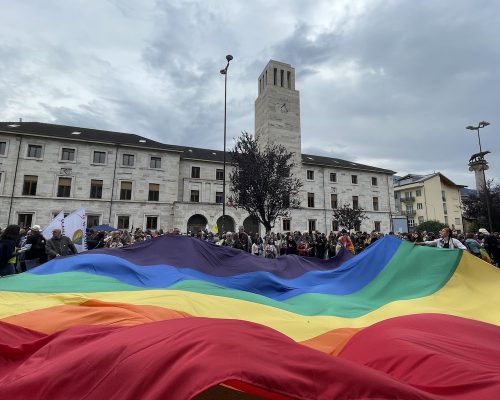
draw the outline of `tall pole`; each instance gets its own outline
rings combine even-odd
[[[491,214],[489,196],[489,192],[485,175],[485,164],[482,164],[482,172],[484,183],[484,194],[486,202],[489,227],[490,233],[493,232],[493,228]],[[466,129],[471,130],[476,130],[477,132],[480,153],[482,153],[482,149],[480,137],[480,129],[490,125],[490,123],[485,121],[481,121],[477,126],[467,126]]]
[[[234,58],[231,54],[226,56],[227,63],[225,68],[220,70],[220,73],[224,75],[224,80],[225,78],[224,85],[224,137],[223,160],[223,211],[221,229],[221,234],[224,233],[225,227],[225,223],[226,215],[225,211],[226,201],[226,137],[227,115],[227,73],[230,61]]]

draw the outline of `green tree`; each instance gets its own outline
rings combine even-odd
[[[274,226],[277,217],[288,217],[290,209],[300,207],[299,193],[302,183],[292,173],[295,164],[293,160],[293,153],[287,151],[283,145],[268,144],[261,150],[258,143],[248,132],[244,132],[236,141],[232,154],[233,171],[230,175],[230,189],[235,195],[235,207],[243,209],[262,223],[268,233]]]
[[[422,231],[437,233],[446,226],[445,224],[440,222],[441,221],[433,220],[428,220],[416,226],[415,230],[419,232],[424,232]]]
[[[340,227],[345,228],[349,231],[360,227],[362,221],[368,218],[364,212],[363,208],[354,209],[347,203],[333,210],[333,216],[334,220],[338,221]]]
[[[476,192],[476,194],[472,194],[467,198],[462,201],[464,212],[464,217],[471,222],[470,231],[476,231],[480,228],[489,228],[487,205],[486,198],[482,193],[478,195]],[[493,181],[489,180],[487,184],[487,194],[489,202],[492,222],[493,227],[493,231],[500,231],[500,185],[493,185]]]

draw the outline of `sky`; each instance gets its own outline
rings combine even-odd
[[[224,78],[219,71],[226,66],[226,53],[234,56],[228,71],[227,96],[227,126],[228,148],[242,131],[254,132],[254,106],[258,77],[270,59],[292,64],[296,72],[296,89],[300,91],[302,148],[303,153],[334,157],[397,171],[398,175],[440,172],[456,183],[475,187],[473,175],[466,167],[470,156],[479,151],[477,133],[464,128],[484,120],[492,124],[480,131],[483,150],[489,150],[487,178],[500,182],[500,2],[495,0],[325,0],[252,1],[228,0],[156,0],[0,0],[2,19],[0,26],[0,121],[34,121],[140,134],[165,143],[223,150]]]

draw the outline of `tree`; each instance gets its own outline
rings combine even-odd
[[[483,193],[479,194],[475,193],[470,195],[462,201],[464,212],[464,218],[472,222],[470,228],[471,231],[476,231],[480,228],[489,228],[489,225],[486,198]],[[493,181],[489,180],[487,183],[487,192],[490,208],[492,222],[494,231],[500,230],[500,185],[493,185]]]
[[[424,232],[422,231],[437,233],[446,226],[445,224],[440,222],[441,221],[433,220],[429,220],[424,222],[423,222],[416,226],[415,230],[419,232]]]
[[[350,231],[360,226],[362,221],[368,218],[364,212],[364,208],[358,208],[354,209],[347,203],[342,206],[338,208],[333,210],[333,218],[338,221],[340,227],[345,228]]]
[[[235,207],[244,209],[253,217],[257,218],[264,226],[267,233],[274,227],[275,221],[278,217],[287,217],[290,209],[300,207],[299,192],[302,185],[299,179],[294,177],[292,171],[295,166],[293,159],[293,153],[288,152],[283,145],[270,144],[261,150],[257,141],[248,132],[244,132],[237,140],[232,155],[232,163],[234,169],[230,176],[230,190],[235,194]]]

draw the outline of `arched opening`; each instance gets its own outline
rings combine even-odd
[[[207,223],[207,219],[202,215],[198,214],[194,214],[196,215],[191,216],[188,221],[187,224],[187,231],[189,235],[189,233],[196,234],[200,231],[203,231],[206,227]]]
[[[257,233],[260,233],[260,227],[259,222],[257,218],[252,216],[249,216],[244,220],[243,225],[246,233],[252,236]]]
[[[222,224],[223,220],[224,217],[222,216],[217,220],[217,224],[219,233],[222,234],[223,232],[227,232],[229,231],[234,233],[235,231],[235,222],[233,218],[227,215],[225,217],[224,224]]]

